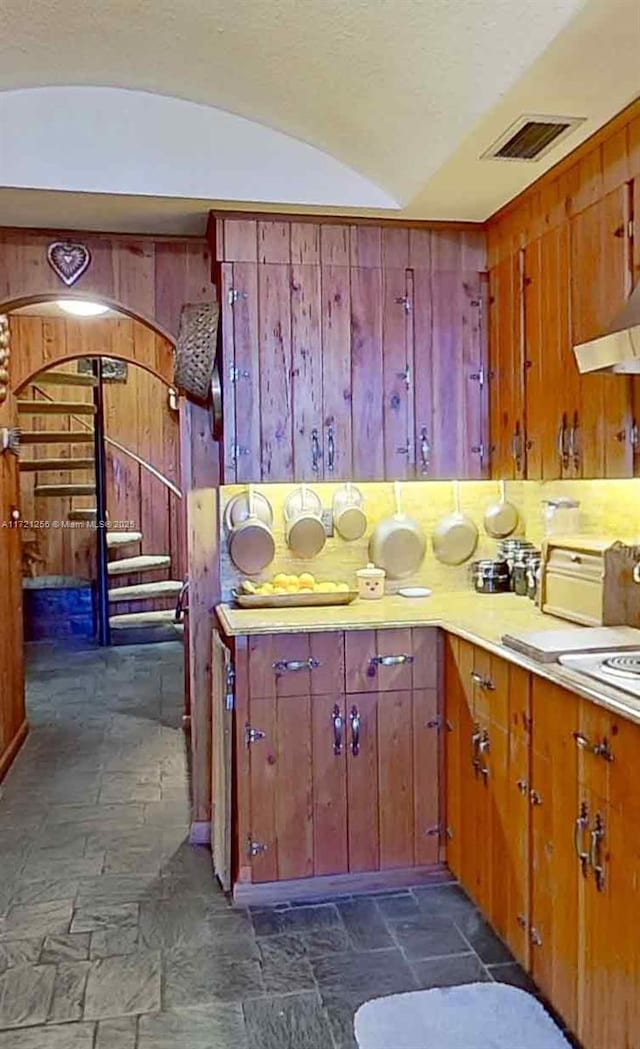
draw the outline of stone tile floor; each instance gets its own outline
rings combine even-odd
[[[64,650],[46,645],[31,646],[28,655],[28,706],[32,730],[27,743],[0,790],[0,1049],[352,1049],[353,1012],[368,998],[414,989],[491,979],[529,987],[529,981],[457,885],[444,885],[374,896],[248,909],[232,908],[212,879],[209,851],[187,844],[189,813],[185,740],[181,729],[182,649],[178,642],[102,650]]]

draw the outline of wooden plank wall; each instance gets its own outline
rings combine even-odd
[[[74,287],[74,293],[105,301],[122,312],[149,323],[154,329],[174,341],[177,336],[181,306],[186,302],[207,302],[215,298],[208,245],[203,239],[136,237],[63,230],[51,231],[0,229],[0,310],[60,296],[65,290],[47,262],[46,251],[52,241],[62,239],[81,240],[92,252],[92,264]],[[195,822],[210,819],[210,647],[211,611],[219,595],[216,530],[207,519],[202,529],[190,528],[194,538],[189,555],[191,585],[198,598],[191,611],[190,645],[190,675],[192,710],[191,733],[194,752],[192,809]],[[211,434],[209,410],[186,400],[181,403],[180,420],[183,487],[197,493],[219,483],[219,449]],[[16,708],[24,721],[21,615],[12,613],[10,628],[6,616],[0,629],[1,681],[12,682],[0,691],[0,720],[8,718],[7,711]],[[0,529],[0,578],[12,609],[20,609],[20,551],[9,531]],[[9,468],[10,476],[0,475],[0,500],[3,506],[16,496],[17,471]],[[9,756],[20,731],[18,727],[10,742],[3,742],[4,754]],[[0,410],[0,421],[10,410],[8,401]]]
[[[61,357],[99,352],[108,357],[124,358],[130,363],[126,382],[105,383],[104,390],[106,434],[150,463],[166,477],[180,487],[178,412],[169,409],[167,384],[147,369],[165,374],[171,365],[172,350],[169,341],[138,321],[120,315],[86,321],[14,313],[10,318],[13,350],[18,374],[33,373],[38,361],[57,360]],[[133,529],[142,531],[144,537],[139,552],[146,554],[170,554],[172,578],[183,578],[184,568],[179,539],[180,500],[130,457],[107,444],[107,505],[111,521],[133,521]],[[95,534],[90,528],[72,529],[33,529],[30,534],[38,539],[38,554],[45,559],[34,566],[35,575],[66,575],[94,578]],[[34,489],[37,483],[94,483],[94,471],[90,470],[41,474],[28,472],[21,473],[21,507],[24,520],[65,520],[69,508],[96,505],[92,496],[61,499],[34,497]],[[41,389],[52,399],[92,403],[91,388],[49,384],[39,386],[37,374],[34,383],[29,383],[20,393],[21,399],[43,400]],[[84,430],[77,416],[42,416],[20,413],[22,430],[59,429]],[[22,458],[92,456],[91,445],[25,446]],[[77,365],[73,360],[54,366],[54,370],[74,371]]]

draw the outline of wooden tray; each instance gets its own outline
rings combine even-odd
[[[243,608],[279,608],[302,607],[314,607],[344,605],[351,603],[358,596],[358,592],[354,590],[331,593],[276,594],[266,595],[252,594],[234,591],[233,596],[236,603]]]

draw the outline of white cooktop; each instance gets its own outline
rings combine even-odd
[[[566,655],[560,656],[558,661],[561,665],[640,698],[640,649],[629,651],[614,651],[577,655]]]

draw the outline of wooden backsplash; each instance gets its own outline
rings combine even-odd
[[[543,537],[542,500],[555,496],[571,496],[581,501],[581,531],[586,535],[620,538],[636,543],[640,534],[640,480],[608,481],[508,482],[505,495],[518,507],[521,519],[517,534],[524,534],[539,546]],[[275,559],[255,581],[271,579],[277,572],[299,573],[308,569],[320,580],[346,581],[352,586],[355,582],[355,571],[367,563],[369,538],[376,524],[394,512],[393,484],[380,482],[357,484],[364,497],[369,524],[363,539],[348,543],[335,534],[328,539],[322,553],[310,561],[293,558],[287,546],[284,535],[283,506],[286,498],[297,486],[288,484],[256,485],[255,489],[269,498],[274,514]],[[469,588],[469,563],[454,568],[440,564],[433,554],[431,536],[439,518],[454,509],[453,490],[450,482],[418,482],[402,483],[402,509],[422,525],[428,538],[427,555],[415,575],[403,581],[387,581],[387,591],[391,592],[401,585],[423,585],[442,591],[459,591]],[[484,509],[500,495],[497,483],[488,481],[460,482],[461,509],[470,515],[479,528],[480,538],[474,558],[495,556],[497,542],[485,534],[482,524]],[[243,578],[229,558],[223,519],[225,505],[232,497],[246,489],[241,485],[221,487],[221,578],[223,599],[228,600]],[[331,508],[333,493],[342,485],[326,484],[309,485],[320,497],[324,508]]]

